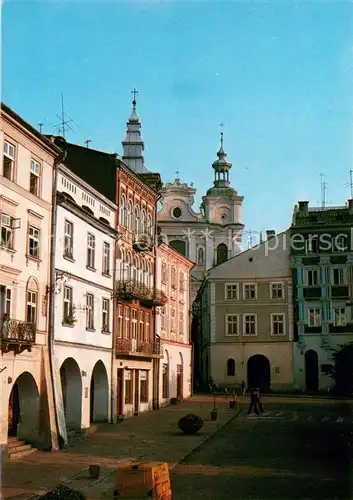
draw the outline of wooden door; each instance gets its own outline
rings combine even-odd
[[[123,413],[123,398],[124,390],[123,392],[124,376],[124,369],[118,369],[117,374],[117,393],[116,408],[117,416],[121,416]]]

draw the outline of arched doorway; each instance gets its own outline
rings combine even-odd
[[[235,376],[235,360],[231,358],[227,360],[227,376]]]
[[[179,400],[183,400],[183,358],[181,353],[179,353],[180,357],[179,365],[178,363],[177,365],[177,397]]]
[[[226,244],[222,243],[217,246],[217,265],[221,264],[226,261],[228,260],[228,248]]]
[[[305,375],[306,391],[312,391],[316,392],[319,388],[319,366],[318,355],[315,350],[308,350],[305,354]]]
[[[186,256],[186,241],[180,240],[174,240],[169,242],[169,246],[171,247],[184,256]]]
[[[38,387],[32,375],[28,372],[24,372],[18,377],[13,386],[9,398],[8,425],[8,432],[9,436],[15,436],[31,443],[35,443],[39,436],[40,414],[40,401]]]
[[[109,392],[107,371],[102,361],[100,359],[95,365],[92,373],[90,389],[90,422],[107,422],[109,419],[108,413],[109,409]]]
[[[247,383],[249,389],[255,388],[259,388],[261,392],[266,392],[270,389],[271,381],[271,372],[270,363],[267,357],[263,355],[253,355],[248,359],[247,368],[247,375],[248,385]]]
[[[162,368],[162,398],[165,399],[169,398],[170,393],[169,380],[169,369],[170,371],[169,362],[169,354],[167,350],[164,351],[164,356]]]
[[[63,363],[60,369],[60,375],[66,424],[68,429],[81,429],[82,413],[82,382],[80,369],[76,361],[72,358],[67,358]]]

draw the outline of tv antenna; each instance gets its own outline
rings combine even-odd
[[[60,122],[58,125],[55,125],[55,128],[58,128],[58,131],[61,136],[65,139],[65,134],[67,129],[72,131],[72,129],[70,125],[73,121],[65,112],[64,107],[64,96],[62,92],[61,97],[61,116],[57,114],[56,116],[59,118]]]
[[[351,199],[353,199],[353,171],[351,168],[349,172],[350,174],[350,187]]]
[[[41,121],[39,124],[38,122],[39,132],[42,133],[42,129],[44,125]]]
[[[86,146],[86,148],[89,148],[89,144],[93,141],[89,139],[85,140],[84,142]]]
[[[320,175],[321,183],[321,205],[322,209],[325,209],[328,204],[330,204],[331,203],[327,201],[327,189],[328,183],[323,180],[324,178],[324,174],[321,173]]]

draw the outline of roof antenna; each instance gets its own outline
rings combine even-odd
[[[85,140],[84,142],[86,146],[86,148],[89,148],[89,144],[93,141],[89,139]]]
[[[64,108],[64,96],[62,92],[61,97],[61,116],[57,114],[56,116],[59,118],[61,124],[55,125],[55,128],[58,128],[58,131],[62,136],[65,140],[66,129],[73,131],[70,125],[68,125],[74,121],[65,113]]]
[[[44,124],[41,122],[39,123],[38,124],[40,134],[41,132],[42,134],[42,129]]]

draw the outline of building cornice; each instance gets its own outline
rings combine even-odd
[[[58,198],[58,205],[72,213],[88,224],[95,228],[99,231],[105,234],[114,238],[118,235],[117,230],[105,224],[95,217],[86,212],[85,210],[70,199],[65,196],[66,192],[58,192],[58,194],[63,195],[64,199],[60,199],[59,200],[60,196]]]
[[[111,353],[113,349],[113,346],[111,347],[96,346],[96,345],[84,343],[66,341],[60,340],[56,340],[54,337],[54,342],[56,345],[60,345],[70,347],[75,347],[83,349],[87,349],[91,350],[102,351],[109,353]]]

